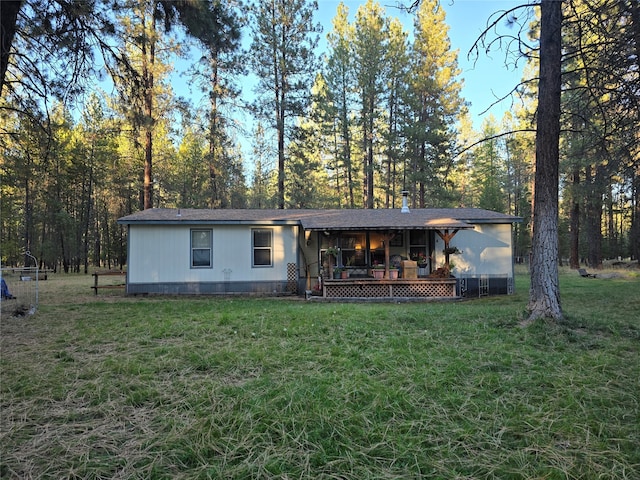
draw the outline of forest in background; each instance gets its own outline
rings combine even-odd
[[[474,132],[462,98],[457,55],[450,47],[444,11],[436,0],[416,2],[413,6],[414,24],[411,32],[376,1],[363,2],[352,18],[343,4],[337,9],[330,32],[321,32],[314,19],[319,5],[309,0],[273,0],[246,5],[233,2],[136,0],[109,2],[27,0],[2,3],[4,24],[9,3],[19,5],[10,56],[3,52],[0,129],[2,209],[0,223],[2,265],[20,265],[25,250],[32,252],[47,268],[87,272],[90,265],[112,267],[126,264],[126,232],[116,222],[119,217],[144,208],[399,208],[401,190],[408,190],[413,207],[481,207],[523,217],[515,232],[516,256],[526,257],[529,253],[535,143],[538,7],[524,6],[492,17],[502,36],[491,25],[476,46],[478,55],[498,47],[528,62],[522,83],[514,88],[513,109],[500,119],[489,118]],[[640,255],[640,39],[640,13],[636,0],[564,1],[561,164],[560,256],[575,266],[582,261],[597,269],[605,258]],[[180,97],[173,82],[182,57],[195,48],[203,54],[181,72],[184,83],[205,93],[206,103],[195,105]],[[318,52],[319,35],[327,35],[327,50]],[[113,95],[100,87],[112,83]]]

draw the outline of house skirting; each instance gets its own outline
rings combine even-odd
[[[456,297],[456,286],[457,282],[455,278],[449,279],[408,279],[386,280],[365,279],[325,280],[323,284],[323,297],[328,298],[449,298]]]
[[[468,276],[462,275],[458,277],[459,290],[461,297],[471,298],[492,295],[508,295],[513,294],[515,290],[513,277],[506,274],[488,274],[484,275],[476,275]]]
[[[213,295],[217,294],[221,295],[242,294],[277,295],[293,294],[297,293],[297,285],[284,280],[285,281],[266,281],[258,282],[254,281],[214,282],[174,282],[152,283],[127,283],[126,289],[126,293],[134,295],[141,294],[161,294],[178,295],[182,294],[193,295]]]
[[[323,297],[328,298],[448,298],[463,297],[470,298],[487,295],[501,295],[514,293],[514,278],[505,274],[499,275],[462,276],[449,279],[440,279],[420,278],[416,279],[378,280],[367,278],[356,278],[340,280],[325,279],[323,283]],[[297,282],[289,280],[278,281],[192,282],[128,283],[125,292],[133,295],[142,294],[196,295],[200,294],[211,295],[253,294],[262,295],[290,295],[305,291],[305,280],[300,278]]]

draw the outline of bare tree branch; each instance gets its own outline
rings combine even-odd
[[[506,136],[518,133],[535,133],[536,131],[534,127],[529,129],[518,129],[500,133],[486,137],[467,145],[453,154],[453,158],[456,158],[472,149],[477,146],[485,142],[497,139]]]

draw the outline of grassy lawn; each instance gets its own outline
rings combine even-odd
[[[528,294],[528,277],[518,276],[515,295],[449,303],[381,304],[314,303],[298,299],[125,297],[117,290],[94,296],[90,288],[92,276],[56,276],[41,283],[40,308],[34,317],[1,319],[0,478],[243,479],[384,479],[431,478],[454,479],[640,479],[640,276],[588,280],[568,271],[561,276],[561,295],[567,319],[561,326],[543,322],[521,327]]]

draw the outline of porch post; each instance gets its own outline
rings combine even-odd
[[[445,247],[444,245],[445,262],[446,268],[449,269],[449,260],[450,262],[449,253],[449,243],[459,230],[455,229],[451,232],[447,228],[443,232],[439,230],[435,230],[436,234],[444,241]]]
[[[385,245],[384,251],[385,259],[385,271],[384,278],[389,280],[390,260],[390,247],[389,245],[391,240],[395,237],[396,233],[388,231],[383,235],[384,246]]]

